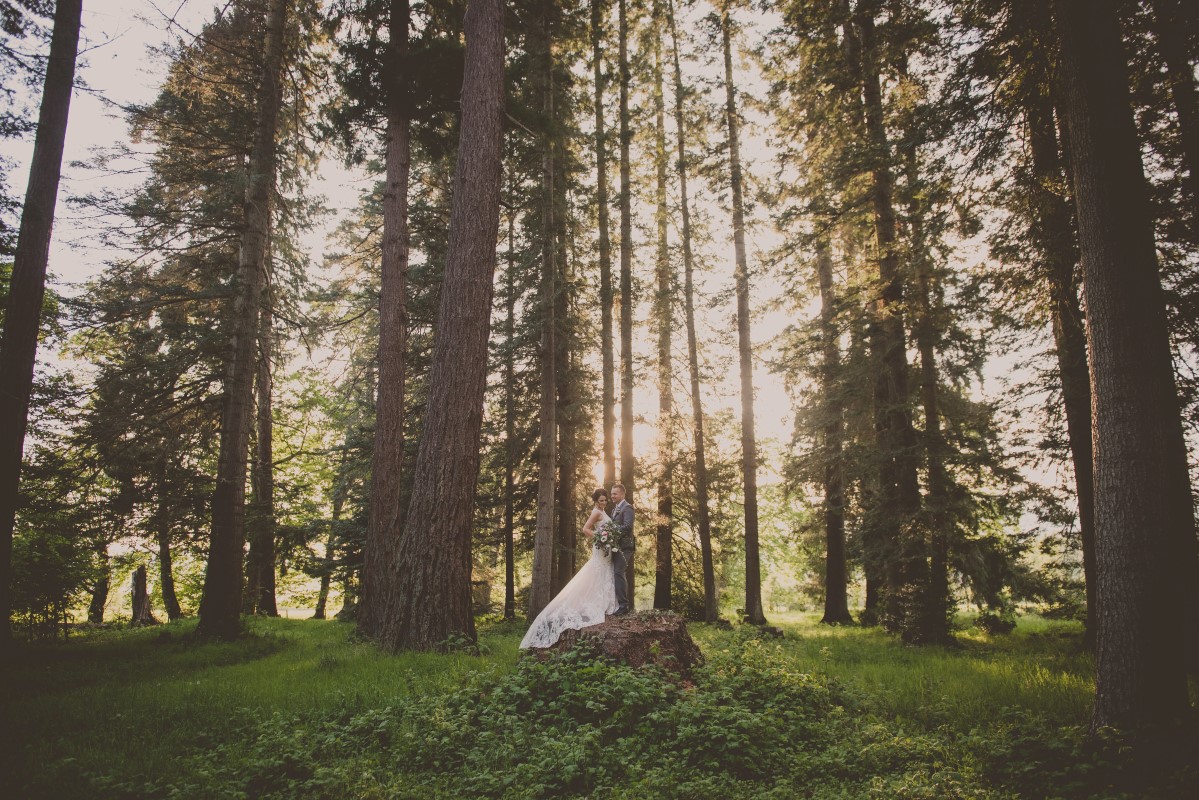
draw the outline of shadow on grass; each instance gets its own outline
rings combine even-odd
[[[67,641],[24,643],[0,670],[0,676],[15,696],[77,691],[88,686],[108,683],[117,677],[125,685],[167,679],[182,679],[214,668],[248,663],[277,654],[290,644],[289,636],[251,624],[235,642],[223,642],[200,639],[195,634],[196,620],[184,619],[170,624],[151,628],[105,630]]]

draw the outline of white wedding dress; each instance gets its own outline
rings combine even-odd
[[[535,619],[520,643],[520,649],[545,648],[553,645],[565,629],[580,629],[604,622],[606,615],[614,612],[617,608],[611,555],[605,555],[600,548],[593,546],[590,559]],[[596,527],[610,520],[607,514],[603,514]]]

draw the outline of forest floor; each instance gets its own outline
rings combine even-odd
[[[481,620],[478,653],[385,655],[354,637],[351,625],[313,620],[253,619],[241,641],[204,644],[193,639],[194,619],[148,629],[109,629],[26,648],[0,674],[0,786],[17,787],[8,797],[236,797],[321,798],[534,797],[1090,798],[1199,797],[1199,769],[1194,740],[1145,756],[1114,737],[1086,737],[1094,670],[1077,624],[1022,616],[1014,633],[994,636],[963,626],[956,647],[910,648],[878,630],[821,626],[812,614],[771,618],[786,636],[761,638],[754,628],[689,625],[707,660],[692,688],[679,688],[655,672],[604,664],[583,652],[541,664],[518,660],[523,625]]]

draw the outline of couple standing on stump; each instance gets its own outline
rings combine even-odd
[[[606,512],[610,494],[601,487],[593,493],[594,508],[584,526],[583,533],[592,538],[608,523],[618,531],[615,545],[609,550],[593,542],[591,558],[535,619],[520,644],[521,649],[551,647],[565,629],[579,629],[604,622],[608,615],[621,616],[629,613],[630,608],[625,570],[632,559],[635,547],[633,534],[634,510],[625,498],[625,487],[618,483],[612,486],[611,499],[614,504],[611,517]]]

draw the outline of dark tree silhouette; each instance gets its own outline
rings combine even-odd
[[[34,370],[49,251],[77,56],[82,0],[59,0],[55,5],[54,24],[38,120],[36,138],[14,260],[0,354],[0,550],[0,648],[11,639],[12,546],[20,474]]]

